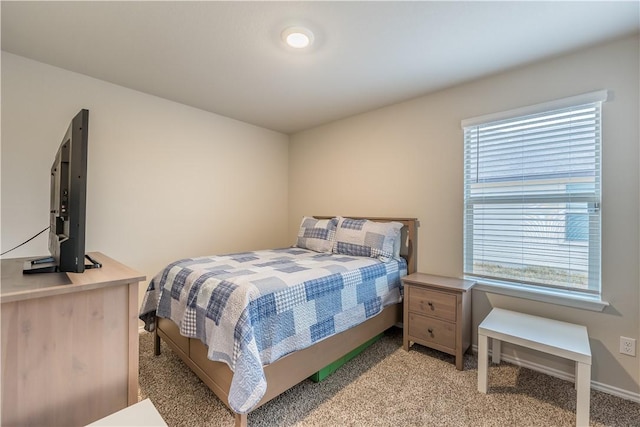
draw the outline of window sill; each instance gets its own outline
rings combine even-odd
[[[491,281],[483,278],[476,278],[472,276],[465,276],[465,279],[476,280],[476,284],[473,289],[486,292],[522,298],[565,306],[593,311],[603,311],[605,307],[609,306],[608,302],[601,300],[599,296],[592,296],[574,293],[567,291],[559,291],[547,289],[541,289],[527,285],[516,286],[495,281]]]

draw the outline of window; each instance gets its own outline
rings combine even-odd
[[[526,108],[463,121],[464,137],[464,270],[466,275],[528,288],[578,292],[582,294],[600,294],[600,203],[601,103],[606,100],[606,90]]]

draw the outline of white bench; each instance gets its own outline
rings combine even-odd
[[[575,386],[577,391],[576,424],[580,426],[589,426],[591,365],[591,353],[587,331],[585,326],[519,313],[498,308],[494,308],[478,327],[478,391],[487,394],[488,382],[488,338],[492,338],[492,362],[500,363],[501,341],[507,342],[569,359],[575,361]]]
[[[167,427],[167,425],[153,404],[150,399],[145,399],[108,416],[89,424],[87,427],[114,427],[118,426],[137,427]]]

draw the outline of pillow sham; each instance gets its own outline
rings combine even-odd
[[[365,219],[358,219],[344,218],[340,217],[338,221],[333,252],[337,254],[372,257],[380,260],[386,262],[391,259],[399,257],[399,253],[401,234],[401,230],[404,224],[397,222],[376,222]]]
[[[299,230],[297,241],[295,246],[300,248],[307,249],[322,253],[332,253],[335,240],[336,229],[338,222],[338,218],[326,219],[321,220],[311,217],[303,217]]]

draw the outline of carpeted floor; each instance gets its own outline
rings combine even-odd
[[[305,381],[248,415],[249,426],[516,426],[575,426],[575,391],[572,383],[527,369],[504,363],[490,368],[490,391],[485,395],[477,392],[477,357],[465,355],[465,371],[457,371],[453,363],[453,357],[421,346],[413,346],[409,353],[402,349],[402,331],[393,327],[383,338],[321,383]],[[234,416],[168,347],[162,342],[162,354],[156,358],[153,354],[153,334],[140,334],[140,399],[150,398],[169,426],[234,426]],[[640,404],[592,390],[591,395],[591,426],[640,426]]]

